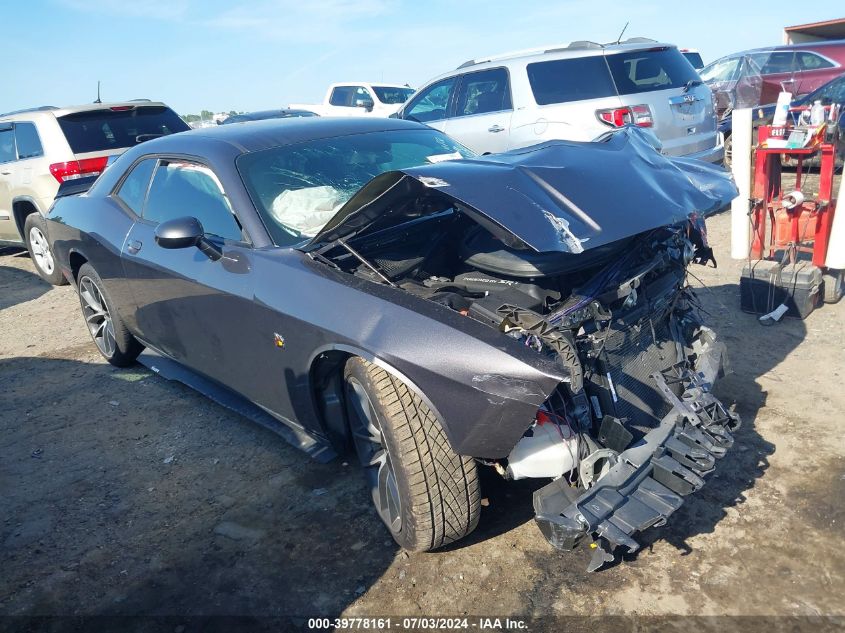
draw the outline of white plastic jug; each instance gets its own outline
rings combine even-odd
[[[816,126],[823,124],[825,120],[825,114],[824,107],[820,100],[816,100],[811,109],[810,117],[810,121],[811,125]]]

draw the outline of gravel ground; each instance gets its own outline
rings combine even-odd
[[[735,405],[745,421],[734,450],[720,463],[717,475],[673,516],[668,526],[648,532],[644,549],[621,564],[595,574],[585,573],[588,552],[558,553],[547,544],[532,521],[531,491],[546,482],[508,484],[485,472],[480,526],[469,538],[441,552],[409,555],[397,549],[368,503],[362,477],[351,461],[319,465],[274,435],[179,384],[167,381],[139,366],[118,371],[102,361],[86,333],[73,289],[52,288],[38,279],[26,254],[5,248],[0,255],[0,615],[138,614],[153,615],[471,615],[628,614],[651,615],[845,615],[845,443],[842,438],[842,414],[845,409],[845,301],[817,310],[805,321],[790,320],[766,329],[738,309],[739,262],[729,260],[728,214],[709,220],[719,268],[694,268],[694,284],[715,328],[729,346],[735,372],[720,383],[716,395]]]

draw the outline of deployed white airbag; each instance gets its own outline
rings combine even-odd
[[[293,190],[285,190],[274,199],[270,209],[271,214],[280,224],[301,235],[311,237],[317,234],[322,227],[331,219],[347,199],[348,195],[330,186],[319,186],[315,187]]]

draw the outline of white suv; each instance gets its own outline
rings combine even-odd
[[[109,157],[150,138],[191,129],[171,109],[161,103],[143,100],[108,104],[99,103],[59,108],[49,106],[0,114],[0,245],[26,245],[38,272],[45,280],[56,285],[65,282],[55,265],[44,235],[42,216],[48,211],[61,183],[86,176],[98,175],[106,166]]]
[[[578,42],[552,49],[526,51],[471,61],[427,83],[394,116],[419,121],[444,132],[478,153],[496,153],[555,139],[589,141],[614,127],[630,124],[650,128],[661,142],[663,154],[696,158],[719,164],[724,155],[723,141],[719,133],[710,90],[675,46],[635,37],[622,43],[603,45],[590,42]]]

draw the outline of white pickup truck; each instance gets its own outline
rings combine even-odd
[[[411,87],[391,84],[376,84],[361,82],[347,82],[332,84],[328,89],[322,104],[290,104],[288,108],[309,110],[323,116],[364,116],[387,117],[397,111],[401,106],[415,92]]]

